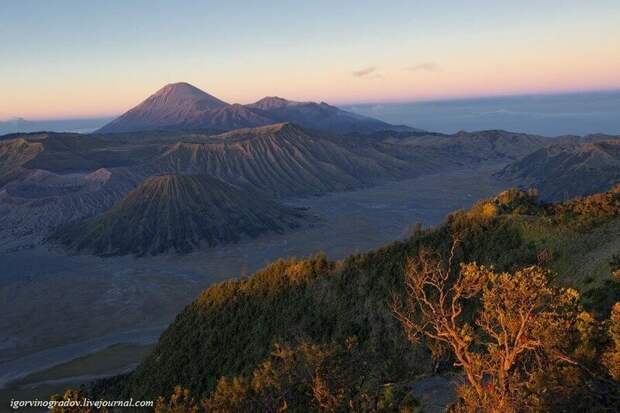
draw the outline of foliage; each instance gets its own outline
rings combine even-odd
[[[52,396],[50,400],[57,403],[51,410],[52,413],[107,413],[108,409],[104,407],[97,409],[96,407],[76,405],[82,402],[86,396],[82,391],[73,389],[67,389],[62,395],[58,394]],[[65,406],[66,402],[71,402],[71,404],[77,404],[70,406]]]
[[[543,210],[543,206],[538,201],[538,192],[535,188],[527,191],[522,191],[515,188],[511,188],[502,192],[493,198],[479,202],[473,207],[469,213],[472,217],[478,215],[483,218],[490,219],[495,217],[500,214],[537,215]]]
[[[212,396],[204,402],[205,409],[210,412],[253,411],[293,411],[305,412],[312,411],[323,412],[366,411],[370,412],[415,411],[418,403],[399,386],[378,382],[377,372],[372,370],[369,363],[358,349],[356,338],[349,338],[344,345],[329,344],[321,345],[303,342],[294,347],[277,345],[273,353],[249,377],[221,378]]]
[[[604,362],[609,370],[609,374],[616,380],[620,380],[620,302],[618,302],[613,306],[609,322],[608,332],[610,340],[610,344],[604,356]]]
[[[407,259],[427,250],[455,275],[459,273],[461,263],[476,262],[488,269],[493,265],[493,274],[515,273],[542,264],[561,271],[553,281],[545,280],[545,286],[553,297],[562,282],[570,282],[587,255],[601,245],[598,234],[614,222],[613,208],[597,220],[588,223],[596,228],[586,234],[573,225],[588,209],[574,206],[569,209],[538,203],[535,192],[508,191],[467,211],[452,213],[441,226],[431,229],[416,228],[407,239],[364,254],[356,254],[338,262],[329,262],[323,254],[305,259],[278,260],[249,277],[217,284],[204,291],[197,300],[185,308],[162,336],[154,352],[129,376],[100,381],[91,388],[94,393],[121,394],[125,397],[151,398],[172,393],[176,385],[181,385],[199,400],[241,403],[252,390],[252,378],[269,362],[274,366],[281,366],[272,352],[275,345],[300,352],[300,343],[326,348],[346,342],[348,337],[356,336],[358,353],[363,357],[377,383],[411,383],[419,375],[453,368],[449,362],[455,358],[429,340],[412,346],[390,307],[390,296],[393,292],[405,299],[404,282]],[[601,349],[608,347],[607,331],[597,317],[607,317],[613,301],[611,294],[593,315],[580,310],[577,295],[573,303],[576,316],[557,336],[570,345],[565,351],[578,365],[568,363],[550,364],[547,375],[530,374],[528,384],[517,387],[528,394],[527,403],[545,408],[563,403],[602,403],[600,397],[593,395],[583,383],[601,383]],[[476,298],[464,300],[462,318],[472,326],[475,334],[485,336],[475,322],[480,306],[481,292]],[[599,290],[603,278],[596,278],[588,286],[602,294],[611,290]],[[586,292],[589,312],[597,298]],[[604,205],[613,205],[613,197],[604,196]],[[457,234],[460,241],[453,249],[452,240]],[[596,374],[596,380],[590,377],[582,367]],[[436,362],[431,359],[431,353],[438,356]],[[390,393],[401,387],[389,387]]]
[[[454,410],[468,412],[513,412],[551,410],[554,404],[565,401],[565,391],[585,393],[591,407],[597,402],[606,407],[610,401],[586,390],[586,379],[592,379],[593,372],[584,364],[597,358],[597,323],[589,314],[580,312],[578,291],[553,287],[549,271],[537,266],[527,267],[512,274],[496,272],[491,268],[474,264],[463,264],[456,275],[437,257],[424,250],[419,255],[408,262],[405,283],[407,294],[405,300],[395,299],[393,307],[410,340],[417,343],[423,336],[437,343],[454,356],[456,366],[462,368],[466,381],[459,389],[460,400]],[[479,302],[478,309],[471,318],[465,315],[466,302]]]
[[[189,390],[185,389],[180,386],[176,386],[172,395],[167,400],[163,397],[158,398],[157,403],[156,401],[154,412],[157,413],[198,413],[202,411],[200,404],[195,401],[191,398]]]
[[[620,255],[618,254],[614,254],[611,259],[609,265],[610,263],[611,270],[612,280],[620,283]]]
[[[609,278],[604,280],[601,285],[587,290],[584,294],[594,311],[599,315],[606,318],[615,302],[620,301],[620,256],[616,253],[609,262],[611,273]]]
[[[582,232],[586,232],[595,226],[609,219],[620,215],[620,183],[609,191],[584,197],[578,197],[569,201],[549,206],[549,213],[553,216],[555,221],[575,228]]]
[[[298,412],[339,412],[354,411],[377,412],[418,412],[418,404],[403,387],[389,383],[383,384],[378,383],[372,371],[357,347],[356,338],[351,338],[342,345],[333,344],[319,345],[307,342],[301,342],[296,346],[276,345],[270,356],[259,365],[250,375],[231,378],[222,377],[210,397],[198,403],[191,398],[188,390],[177,386],[169,399],[159,398],[155,413],[194,413],[209,412],[214,413],[245,412],[281,412],[285,411]]]
[[[380,360],[377,366],[390,381],[398,382],[432,370],[433,366],[425,346],[411,348],[389,308],[389,293],[402,284],[404,264],[407,256],[413,255],[423,246],[439,251],[448,251],[452,232],[462,233],[464,241],[456,252],[459,260],[474,260],[485,263],[496,263],[500,267],[511,267],[515,259],[525,262],[536,262],[536,251],[530,246],[524,245],[517,228],[509,221],[498,219],[482,223],[469,219],[462,213],[456,213],[442,228],[420,232],[414,237],[365,254],[355,255],[336,263],[327,261],[324,255],[302,260],[279,260],[246,279],[225,282],[212,286],[182,312],[162,336],[156,349],[128,379],[123,391],[124,396],[149,397],[170,393],[177,383],[187,388],[204,398],[214,390],[220,377],[251,373],[268,354],[274,343],[291,344],[303,339],[318,343],[343,342],[348,336],[357,336],[361,348],[372,360]]]

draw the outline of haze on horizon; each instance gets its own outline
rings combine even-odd
[[[0,91],[0,120],[15,117],[38,119],[110,116],[124,112],[167,83],[184,80],[228,102],[249,103],[269,94],[296,100],[326,101],[335,104],[407,101],[518,94],[620,89],[620,3],[614,0],[540,2],[531,0],[498,3],[486,0],[425,2],[421,1],[360,2],[346,1],[334,3],[322,0],[304,4],[281,1],[211,2],[118,1],[98,2],[65,1],[49,2],[28,0],[3,4],[0,13]]]

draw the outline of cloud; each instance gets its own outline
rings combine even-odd
[[[353,76],[358,77],[367,77],[371,75],[377,76],[381,76],[376,73],[377,68],[375,66],[371,66],[358,70],[352,72]]]
[[[424,62],[419,64],[407,67],[406,70],[414,72],[416,71],[437,72],[440,70],[440,69],[439,65],[433,62]]]

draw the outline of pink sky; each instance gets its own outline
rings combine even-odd
[[[276,95],[295,100],[325,101],[332,104],[446,99],[457,97],[620,89],[620,2],[608,0],[543,2],[531,0],[498,3],[487,0],[422,2],[415,0],[363,5],[357,2],[307,6],[270,0],[271,5],[250,3],[241,11],[233,6],[209,7],[193,3],[165,4],[153,10],[140,0],[130,4],[114,1],[74,8],[44,4],[35,9],[13,4],[0,14],[0,35],[3,39],[0,58],[0,118],[21,117],[31,119],[112,116],[126,111],[167,83],[186,81],[227,102],[250,103],[264,96]]]

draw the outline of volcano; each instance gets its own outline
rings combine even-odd
[[[60,243],[70,250],[104,256],[135,254],[139,256],[169,252],[186,253],[203,246],[211,247],[220,244],[237,242],[244,238],[254,238],[267,232],[278,233],[299,227],[305,215],[297,210],[284,207],[257,194],[241,190],[216,178],[204,175],[164,175],[151,177],[108,210],[99,216],[61,228],[50,237],[50,241]]]

